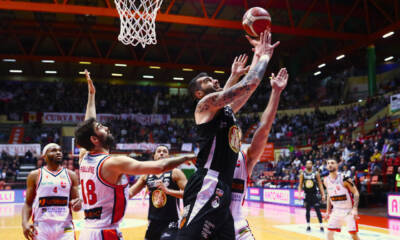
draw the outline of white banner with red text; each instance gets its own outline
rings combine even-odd
[[[170,115],[166,114],[151,114],[147,115],[141,114],[97,114],[97,121],[104,123],[108,122],[112,120],[126,120],[135,121],[142,125],[163,124],[168,123],[170,119]],[[49,124],[72,123],[78,123],[84,121],[85,113],[65,113],[43,112],[42,123]]]

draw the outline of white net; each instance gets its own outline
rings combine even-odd
[[[153,44],[157,44],[155,28],[155,23],[156,15],[161,5],[163,0],[114,0],[117,9],[120,16],[120,33],[118,37],[119,41],[126,45],[130,44],[134,46],[141,44],[143,48],[147,45]]]

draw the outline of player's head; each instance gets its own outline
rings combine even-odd
[[[337,160],[332,158],[333,159],[328,159],[327,162],[327,168],[330,173],[332,172],[336,172],[338,169],[338,164]]]
[[[306,169],[310,171],[312,170],[313,164],[312,160],[308,160],[306,163]]]
[[[202,72],[193,78],[190,82],[188,88],[191,95],[194,99],[198,100],[211,93],[219,91],[222,91],[222,88],[221,88],[218,80],[211,77],[206,74],[206,73]]]
[[[75,140],[77,145],[84,148],[89,151],[91,151],[98,147],[103,148],[109,150],[114,146],[114,137],[110,132],[109,128],[96,121],[94,118],[90,118],[83,122],[78,125],[75,131]]]
[[[169,151],[167,147],[168,146],[163,145],[159,145],[155,150],[154,155],[154,160],[158,160],[166,158],[170,157],[169,156]]]
[[[58,144],[54,143],[49,143],[43,148],[42,152],[42,156],[45,160],[47,164],[51,163],[56,164],[60,164],[62,163],[63,155],[61,147]]]

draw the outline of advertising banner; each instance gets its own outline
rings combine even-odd
[[[32,153],[40,154],[41,152],[41,148],[40,144],[0,144],[0,154],[3,150],[4,151],[10,155],[15,156],[13,155],[24,156],[25,154],[28,150]]]
[[[100,122],[105,123],[115,119],[135,121],[142,125],[161,124],[168,123],[170,119],[170,115],[166,114],[151,114],[147,115],[141,114],[97,114],[97,120]],[[42,122],[48,124],[52,124],[71,123],[75,124],[84,121],[85,113],[64,113],[44,112],[43,115]]]
[[[391,217],[400,218],[400,194],[389,193],[388,196],[388,216]]]

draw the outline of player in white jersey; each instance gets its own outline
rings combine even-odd
[[[329,176],[325,177],[324,182],[325,186],[327,189],[327,208],[328,228],[327,240],[334,240],[334,232],[341,232],[342,223],[346,222],[348,231],[354,240],[359,240],[358,233],[358,226],[357,222],[358,216],[359,193],[357,189],[350,178],[346,177],[341,173],[338,173],[338,162],[334,159],[327,159],[327,167],[329,172]]]
[[[96,121],[95,96],[95,89],[92,81],[87,71],[85,71],[89,89],[88,102],[84,122],[78,125],[75,132],[75,137],[77,145],[81,147],[79,156],[80,164],[80,177],[83,201],[83,207],[85,214],[85,225],[80,234],[80,239],[85,240],[95,240],[99,239],[108,240],[113,240],[122,239],[122,235],[119,229],[119,224],[125,213],[128,196],[127,179],[126,174],[132,175],[157,174],[173,169],[185,161],[195,158],[193,154],[173,158],[169,158],[157,161],[140,162],[127,156],[111,156],[109,153],[114,144],[114,140],[109,128]]]
[[[43,155],[47,165],[28,174],[27,181],[26,200],[22,212],[22,226],[24,235],[26,239],[49,240],[71,240],[75,239],[74,229],[72,221],[71,209],[78,212],[81,208],[81,203],[78,190],[79,182],[77,175],[74,172],[62,167],[62,154],[61,147],[53,142],[44,147],[43,151]],[[28,223],[32,215],[33,224]]]
[[[240,152],[235,169],[232,187],[232,198],[230,207],[234,221],[235,231],[235,240],[250,240],[254,239],[243,211],[243,206],[248,180],[252,173],[254,167],[259,160],[265,148],[271,127],[275,117],[279,102],[281,92],[287,86],[288,74],[286,69],[281,69],[277,76],[272,75],[270,82],[271,82],[272,89],[269,102],[260,119],[260,124],[255,133],[249,148]]]

